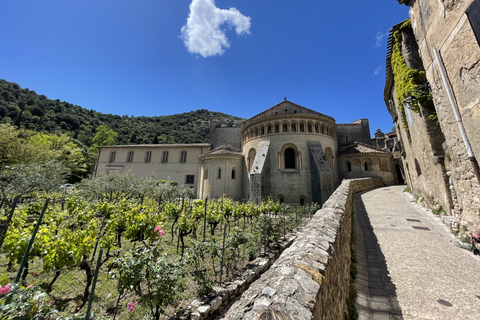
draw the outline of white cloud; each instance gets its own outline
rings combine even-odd
[[[375,37],[375,45],[374,43],[373,47],[378,47],[382,46],[382,42],[383,38],[387,35],[385,33],[377,32],[377,35]]]
[[[235,8],[225,9],[220,9],[215,6],[215,0],[192,0],[190,7],[190,12],[186,23],[181,30],[181,37],[189,52],[197,53],[204,57],[218,55],[222,55],[230,45],[226,36],[225,31],[230,27],[234,26],[237,35],[245,34],[249,34],[250,24],[251,18],[243,15]]]
[[[380,72],[382,68],[381,64],[379,67],[378,66],[374,72],[374,75],[377,76]]]

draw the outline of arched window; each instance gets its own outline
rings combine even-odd
[[[306,204],[306,200],[305,196],[300,196],[299,201],[300,205],[303,206]]]
[[[287,123],[283,123],[282,128],[282,132],[288,132],[288,124]]]
[[[372,163],[370,159],[369,159],[365,161],[364,164],[364,171],[370,171],[374,170],[372,168]]]
[[[236,170],[234,169],[232,169],[231,174],[231,179],[236,179]]]
[[[282,204],[283,204],[285,200],[284,201],[284,196],[280,194],[277,196],[277,198],[279,203]]]
[[[277,124],[279,123],[275,124],[275,131],[273,132],[278,133],[280,132],[279,124]]]
[[[292,123],[291,126],[291,130],[289,131],[293,132],[297,132],[297,130],[296,123]]]
[[[217,168],[217,179],[221,179],[222,174],[222,170],[219,166],[219,168]]]
[[[305,123],[301,122],[303,123],[300,123],[300,130],[298,131],[302,132],[305,132]]]
[[[285,169],[296,169],[296,159],[295,150],[292,148],[286,148],[284,152],[285,165]]]

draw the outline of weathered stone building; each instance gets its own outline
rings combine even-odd
[[[402,159],[406,181],[413,190],[433,205],[441,204],[447,212],[458,218],[465,227],[472,228],[477,223],[480,205],[480,184],[475,172],[476,163],[475,156],[480,154],[480,50],[479,42],[480,28],[480,1],[399,0],[399,3],[410,7],[410,20],[393,27],[390,33],[387,60],[387,77],[385,89],[385,101],[395,124],[402,148]],[[459,231],[466,231],[464,227]]]
[[[334,191],[342,179],[365,177],[381,177],[386,184],[393,184],[396,180],[392,154],[388,151],[372,146],[368,119],[362,119],[349,124],[336,124],[333,118],[286,100],[244,121],[240,127],[221,127],[215,123],[211,123],[209,144],[180,144],[111,146],[101,147],[95,175],[126,171],[130,170],[140,175],[147,176],[153,174],[159,179],[170,179],[190,186],[195,189],[198,198],[216,198],[225,195],[237,200],[248,199],[258,202],[263,198],[271,197],[278,201],[295,204],[305,204],[311,202],[324,203]]]

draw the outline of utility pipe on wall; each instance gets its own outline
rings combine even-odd
[[[444,86],[446,91],[453,111],[455,115],[456,120],[458,124],[461,135],[468,153],[469,159],[471,161],[477,181],[480,185],[480,173],[479,166],[472,149],[465,131],[463,123],[455,100],[450,86],[447,77],[444,64],[443,63],[436,48],[434,48],[433,51],[437,65],[438,65]]]

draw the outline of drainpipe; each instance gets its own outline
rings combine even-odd
[[[443,63],[436,48],[433,49],[435,57],[436,62],[439,67],[443,83],[445,88],[453,111],[461,134],[470,160],[478,183],[480,184],[480,173],[479,166],[472,149],[465,131],[461,117],[458,110],[458,107],[455,100],[450,86],[447,78],[445,68]]]

